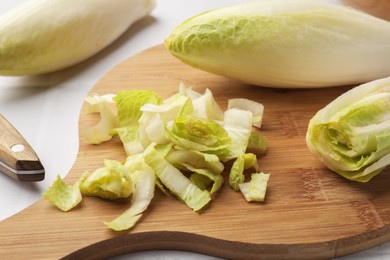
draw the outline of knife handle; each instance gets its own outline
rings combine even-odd
[[[44,179],[44,169],[38,157],[32,148],[19,132],[0,114],[0,170],[15,179],[23,181],[38,181]]]

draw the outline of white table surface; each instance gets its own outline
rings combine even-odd
[[[162,43],[165,37],[180,23],[191,16],[213,8],[244,2],[246,0],[156,0],[157,4],[150,17],[139,22],[130,28],[123,36],[110,46],[98,54],[82,63],[62,71],[43,76],[27,77],[0,77],[0,113],[6,117],[24,136],[34,149],[40,158],[46,170],[46,177],[44,181],[36,183],[23,183],[14,180],[0,173],[0,221],[13,215],[30,205],[40,198],[42,193],[53,181],[56,175],[59,174],[64,177],[70,170],[75,160],[78,149],[78,131],[77,127],[80,109],[84,98],[97,81],[107,72],[117,64],[139,52],[155,45]],[[188,252],[172,251],[146,251],[115,257],[117,259],[218,259],[213,257]],[[381,260],[390,259],[390,243],[382,245],[350,256],[339,258],[345,260],[368,259]],[[10,8],[28,0],[1,0],[0,13],[6,12]],[[336,0],[324,0],[322,1],[339,2]]]

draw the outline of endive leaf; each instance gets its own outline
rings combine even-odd
[[[66,184],[58,174],[56,180],[52,184],[43,194],[44,197],[56,206],[63,211],[68,211],[77,206],[82,200],[82,196],[79,187],[79,182],[74,183],[76,184],[70,185]]]

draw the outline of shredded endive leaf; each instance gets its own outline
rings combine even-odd
[[[134,191],[132,195],[131,204],[130,208],[113,220],[108,222],[104,222],[108,227],[116,231],[120,231],[129,229],[133,227],[142,216],[142,212],[146,210],[150,203],[154,195],[155,185],[155,176],[154,172],[144,161],[142,156],[137,155],[128,157],[125,163],[125,166],[128,170],[132,181],[135,185]]]
[[[44,198],[45,198],[51,202],[61,210],[64,211],[68,211],[77,206],[82,200],[82,196],[79,188],[79,184],[77,181],[75,184],[71,185],[66,184],[58,174],[56,180],[52,184],[43,194]]]

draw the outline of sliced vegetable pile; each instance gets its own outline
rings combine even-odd
[[[261,127],[264,108],[262,104],[246,99],[229,99],[227,111],[223,111],[214,98],[212,92],[208,89],[202,94],[181,84],[178,93],[164,100],[156,93],[150,90],[124,90],[114,94],[87,96],[86,101],[88,105],[87,113],[100,113],[100,121],[95,125],[82,130],[82,134],[90,144],[99,144],[118,136],[122,142],[127,155],[126,161],[104,160],[104,167],[83,174],[77,183],[68,186],[60,177],[44,192],[44,197],[53,203],[61,210],[68,211],[80,203],[83,195],[96,196],[106,199],[131,198],[131,207],[116,219],[104,223],[110,228],[118,231],[128,229],[135,225],[152,200],[156,186],[165,193],[171,193],[195,212],[203,209],[212,199],[212,195],[220,189],[224,182],[223,173],[227,171],[226,162],[233,161],[228,178],[229,186],[236,191],[241,191],[246,201],[264,201],[269,175],[260,171],[257,158],[265,153],[267,148],[267,139],[252,127]],[[251,172],[250,180],[246,181],[245,174]]]
[[[386,21],[342,5],[312,0],[261,0],[216,9],[191,17],[176,27],[165,40],[165,45],[172,55],[187,64],[200,69],[254,85],[287,88],[311,88],[358,84],[388,76],[390,63],[390,23]]]

